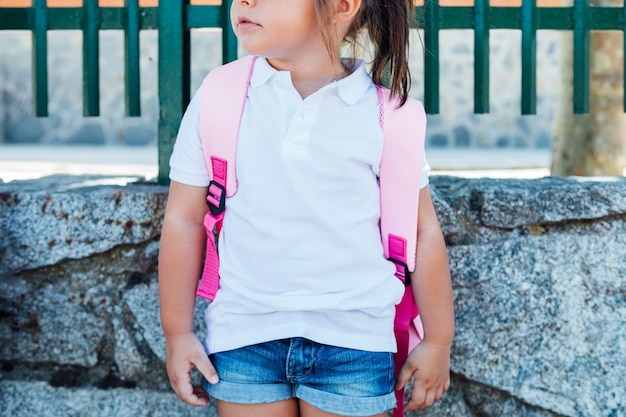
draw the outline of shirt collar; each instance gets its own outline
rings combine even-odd
[[[367,72],[363,60],[358,59],[352,60],[350,59],[346,66],[354,68],[353,72],[346,77],[334,83],[337,89],[337,93],[341,99],[349,105],[355,105],[372,84],[370,76]],[[253,89],[261,86],[266,83],[279,72],[270,65],[265,58],[258,57],[255,62],[254,70],[250,80],[250,84]]]
[[[347,77],[337,82],[338,94],[348,105],[353,105],[357,103],[365,93],[372,85],[372,81],[370,76],[365,67],[364,61],[359,59],[346,59],[346,67],[355,69]]]
[[[254,69],[252,75],[250,79],[250,83],[251,87],[255,88],[259,87],[269,81],[278,71],[271,66],[265,58],[259,57],[255,60]]]

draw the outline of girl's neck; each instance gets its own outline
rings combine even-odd
[[[334,63],[329,59],[322,62],[307,62],[297,63],[271,59],[268,59],[268,63],[273,67],[278,70],[290,71],[293,85],[303,99],[311,95],[323,87],[335,81],[339,81],[349,74],[339,58]]]

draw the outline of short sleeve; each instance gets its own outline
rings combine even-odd
[[[429,176],[431,168],[428,162],[427,161],[426,156],[424,155],[422,163],[422,171],[420,181],[420,189],[421,189],[429,185]]]
[[[199,118],[201,94],[199,89],[194,95],[183,116],[170,160],[170,179],[186,185],[197,186],[208,186],[210,179],[205,162],[199,128]]]

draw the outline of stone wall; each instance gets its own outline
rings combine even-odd
[[[122,31],[100,31],[100,90],[101,117],[76,117],[82,114],[82,37],[79,31],[55,30],[48,33],[49,118],[32,117],[31,54],[31,33],[26,31],[0,31],[0,143],[82,144],[115,145],[156,145],[156,129],[158,117],[157,78],[158,51],[156,31],[142,31],[141,36],[140,60],[142,117],[135,118],[125,117],[124,108],[123,35]],[[429,116],[427,146],[443,148],[550,148],[554,122],[560,89],[559,66],[561,37],[557,31],[539,31],[537,39],[537,116],[520,116],[521,74],[521,32],[512,30],[492,31],[490,52],[491,72],[491,115],[473,115],[473,32],[466,30],[446,30],[440,32],[440,84],[441,92],[440,115]],[[219,64],[221,59],[220,34],[216,30],[192,30],[192,90],[197,89],[207,71]],[[414,74],[412,96],[419,98],[423,97],[423,50],[416,34],[410,63]]]
[[[626,416],[626,394],[623,383],[626,366],[626,182],[623,178],[592,180],[548,178],[533,180],[503,180],[432,177],[432,193],[448,245],[453,280],[457,328],[452,354],[452,388],[431,410],[410,415],[434,417],[452,416],[617,417]],[[167,187],[116,178],[59,176],[0,185],[0,416],[92,416],[96,417],[179,416],[216,416],[213,404],[208,411],[185,406],[170,392],[164,368],[164,343],[159,324],[156,274],[159,232],[167,195]]]

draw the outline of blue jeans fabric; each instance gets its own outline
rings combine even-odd
[[[348,416],[368,416],[384,412],[395,406],[394,386],[395,382],[393,354],[389,352],[373,352],[350,349],[320,344],[301,337],[268,342],[210,355],[210,359],[216,368],[220,379],[218,384],[212,385],[203,379],[203,387],[211,397],[228,402],[247,404],[260,404],[298,398],[326,412]]]

